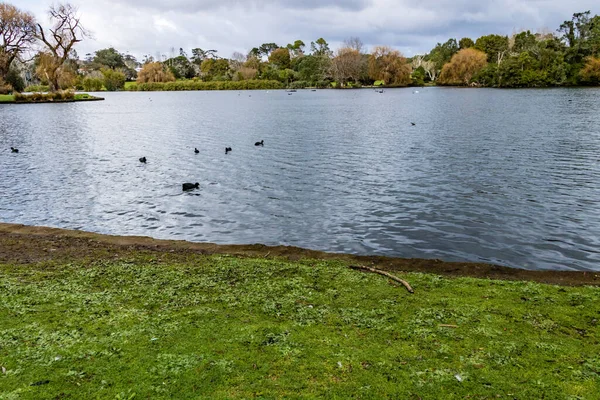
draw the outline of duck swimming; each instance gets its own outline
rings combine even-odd
[[[264,140],[259,141],[261,142],[257,142],[256,141],[255,146],[264,146]]]
[[[199,183],[195,182],[197,183],[183,183],[182,185],[182,189],[183,191],[187,191],[199,188]]]

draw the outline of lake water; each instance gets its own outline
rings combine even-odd
[[[0,221],[6,222],[80,229],[112,234],[137,235],[204,242],[284,244],[335,252],[487,262],[529,269],[600,270],[600,89],[508,90],[424,88],[387,90],[383,95],[370,90],[299,92],[289,95],[285,91],[217,92],[107,93],[105,102],[27,105],[0,105]],[[200,182],[200,190],[183,193],[182,182]],[[11,145],[20,149],[19,155],[10,153]],[[146,155],[147,165],[137,161]],[[262,139],[265,147],[253,146]],[[226,155],[225,146],[234,148]]]

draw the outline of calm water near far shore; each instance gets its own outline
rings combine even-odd
[[[205,242],[282,244],[336,252],[485,262],[530,269],[600,270],[600,89],[509,90],[426,88],[389,90],[381,94],[368,90],[300,92],[289,95],[285,91],[104,93],[105,102],[26,105],[0,105],[0,222],[72,228],[121,235],[137,235]],[[200,190],[182,193],[182,182],[200,182]],[[10,152],[11,145],[20,149],[18,155]],[[264,148],[253,144],[264,139]],[[137,161],[147,156],[147,165]],[[226,145],[234,149],[226,155]]]

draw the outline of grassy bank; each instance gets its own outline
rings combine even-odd
[[[86,93],[59,92],[57,93],[38,93],[28,94],[6,95],[0,95],[0,103],[26,104],[35,103],[58,103],[69,102],[92,101],[105,100],[100,97],[96,97]]]
[[[14,102],[14,96],[12,95],[0,95],[0,103],[10,103]]]
[[[297,398],[301,397],[356,398],[596,399],[600,380],[599,309],[600,289],[589,287],[563,287],[533,283],[464,278],[446,278],[433,274],[395,272],[409,281],[415,290],[414,296],[381,276],[353,271],[343,261],[261,257],[237,257],[224,254],[205,255],[179,247],[140,247],[125,239],[127,245],[109,246],[98,240],[75,237],[35,237],[10,234],[0,236],[0,399],[90,398]]]

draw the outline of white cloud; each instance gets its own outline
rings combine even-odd
[[[169,32],[176,32],[178,31],[177,26],[174,22],[167,19],[161,16],[155,15],[153,15],[154,27],[159,34],[163,34]]]

